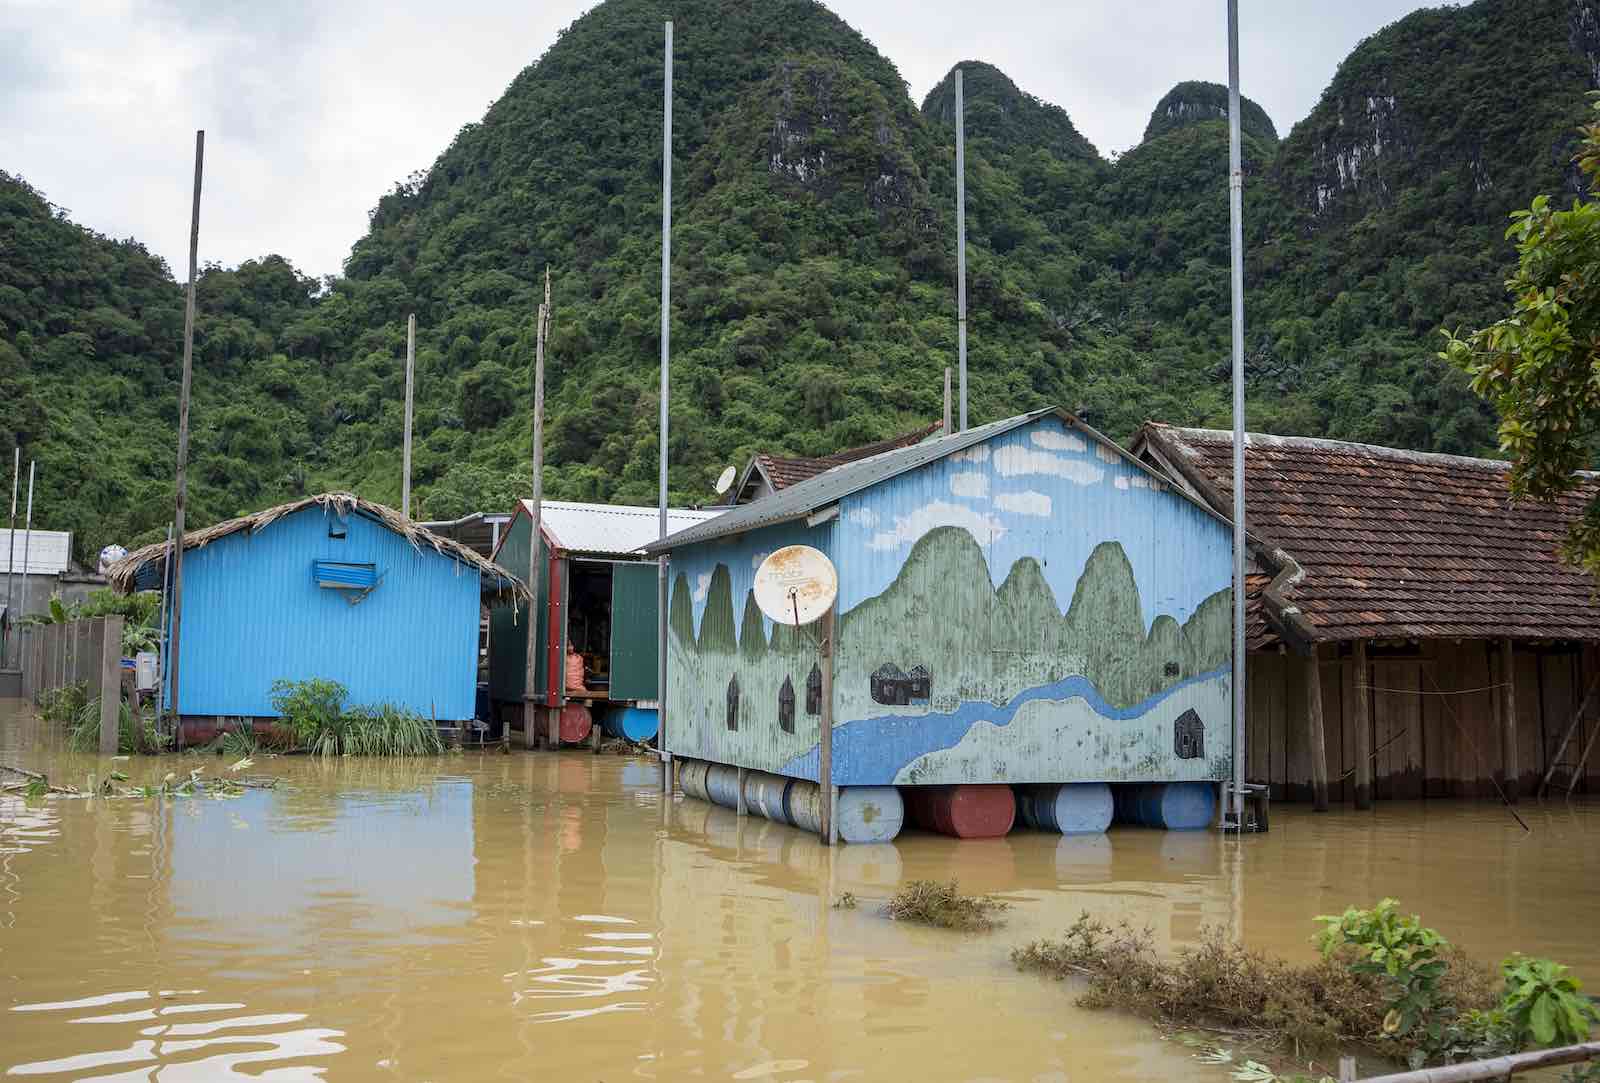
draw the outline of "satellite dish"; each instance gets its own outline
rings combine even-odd
[[[733,484],[736,477],[736,468],[730,464],[720,475],[715,485],[715,491],[719,496],[727,493]]]
[[[793,545],[779,549],[767,557],[756,572],[753,590],[754,598],[762,613],[775,622],[786,625],[802,625],[811,623],[826,613],[835,600],[838,589],[838,574],[828,557],[813,547]]]

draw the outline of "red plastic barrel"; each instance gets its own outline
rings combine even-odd
[[[909,817],[917,827],[959,838],[991,838],[1005,836],[1013,826],[1016,810],[1015,799],[1010,786],[1001,784],[962,784],[953,785],[905,787],[902,792]]]
[[[561,709],[558,726],[559,737],[562,743],[571,744],[580,743],[589,736],[592,726],[592,717],[588,708],[580,704],[568,703]]]

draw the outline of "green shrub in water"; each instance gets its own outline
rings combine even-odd
[[[328,755],[337,752],[347,689],[340,682],[319,678],[295,681],[280,678],[273,683],[271,700],[274,708],[285,720],[294,734],[296,747]]]
[[[284,717],[294,734],[296,747],[320,755],[405,756],[441,754],[445,749],[434,722],[411,711],[388,704],[360,706],[344,710],[347,688],[335,681],[317,678],[301,681],[277,680],[273,686],[273,705]]]

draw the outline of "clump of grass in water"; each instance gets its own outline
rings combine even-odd
[[[140,718],[128,703],[124,701],[119,703],[118,722],[118,753],[123,755],[144,754],[156,754],[166,750],[171,739],[161,734],[156,727],[154,720]],[[96,699],[80,705],[73,716],[67,739],[68,746],[77,752],[96,753],[99,747],[101,701]]]
[[[1161,959],[1154,949],[1152,932],[1124,922],[1112,926],[1084,914],[1056,941],[1038,941],[1011,952],[1016,966],[1062,978],[1080,975],[1088,986],[1077,1002],[1086,1008],[1119,1008],[1171,1026],[1197,1026],[1218,1029],[1270,1049],[1290,1045],[1296,1057],[1358,1044],[1404,1058],[1415,1042],[1383,1042],[1393,994],[1380,975],[1353,969],[1354,953],[1342,948],[1303,966],[1260,954],[1228,939],[1220,929],[1205,929],[1197,946],[1179,951],[1174,959]],[[1451,948],[1438,993],[1455,1014],[1489,1009],[1495,1000],[1490,972]]]
[[[346,688],[338,682],[322,679],[299,681],[278,680],[273,684],[273,706],[286,720],[298,747],[316,755],[413,756],[442,754],[446,749],[434,722],[406,709],[386,704],[345,709]]]
[[[967,931],[979,931],[993,928],[1001,923],[995,915],[1008,908],[1008,903],[985,896],[963,896],[955,879],[945,883],[927,880],[915,880],[907,883],[891,897],[883,912],[894,920],[911,921],[937,927]]]

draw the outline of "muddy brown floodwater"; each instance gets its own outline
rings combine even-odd
[[[1228,1078],[1141,1022],[1075,1008],[1073,988],[1012,970],[1010,947],[1061,930],[1083,909],[1152,926],[1164,950],[1193,943],[1204,925],[1220,925],[1260,949],[1308,957],[1313,915],[1392,894],[1485,960],[1519,949],[1563,959],[1592,984],[1600,983],[1600,805],[1526,806],[1527,835],[1497,806],[1443,803],[1385,805],[1375,814],[1277,811],[1270,835],[1243,840],[1132,829],[1076,840],[1031,833],[978,842],[908,834],[892,845],[826,850],[801,832],[679,798],[664,813],[649,764],[607,756],[515,752],[412,761],[261,759],[254,771],[282,776],[282,787],[232,800],[0,800],[0,1071],[19,1078],[108,1080],[351,1079],[1075,1080]],[[896,924],[877,915],[878,904],[905,878],[959,878],[965,889],[998,893],[1014,904],[1003,929],[976,937]],[[0,702],[0,762],[46,771],[59,783],[106,776],[112,763],[62,752],[58,735]],[[188,766],[170,757],[119,763],[139,783]],[[854,911],[827,905],[846,891],[862,900]]]

